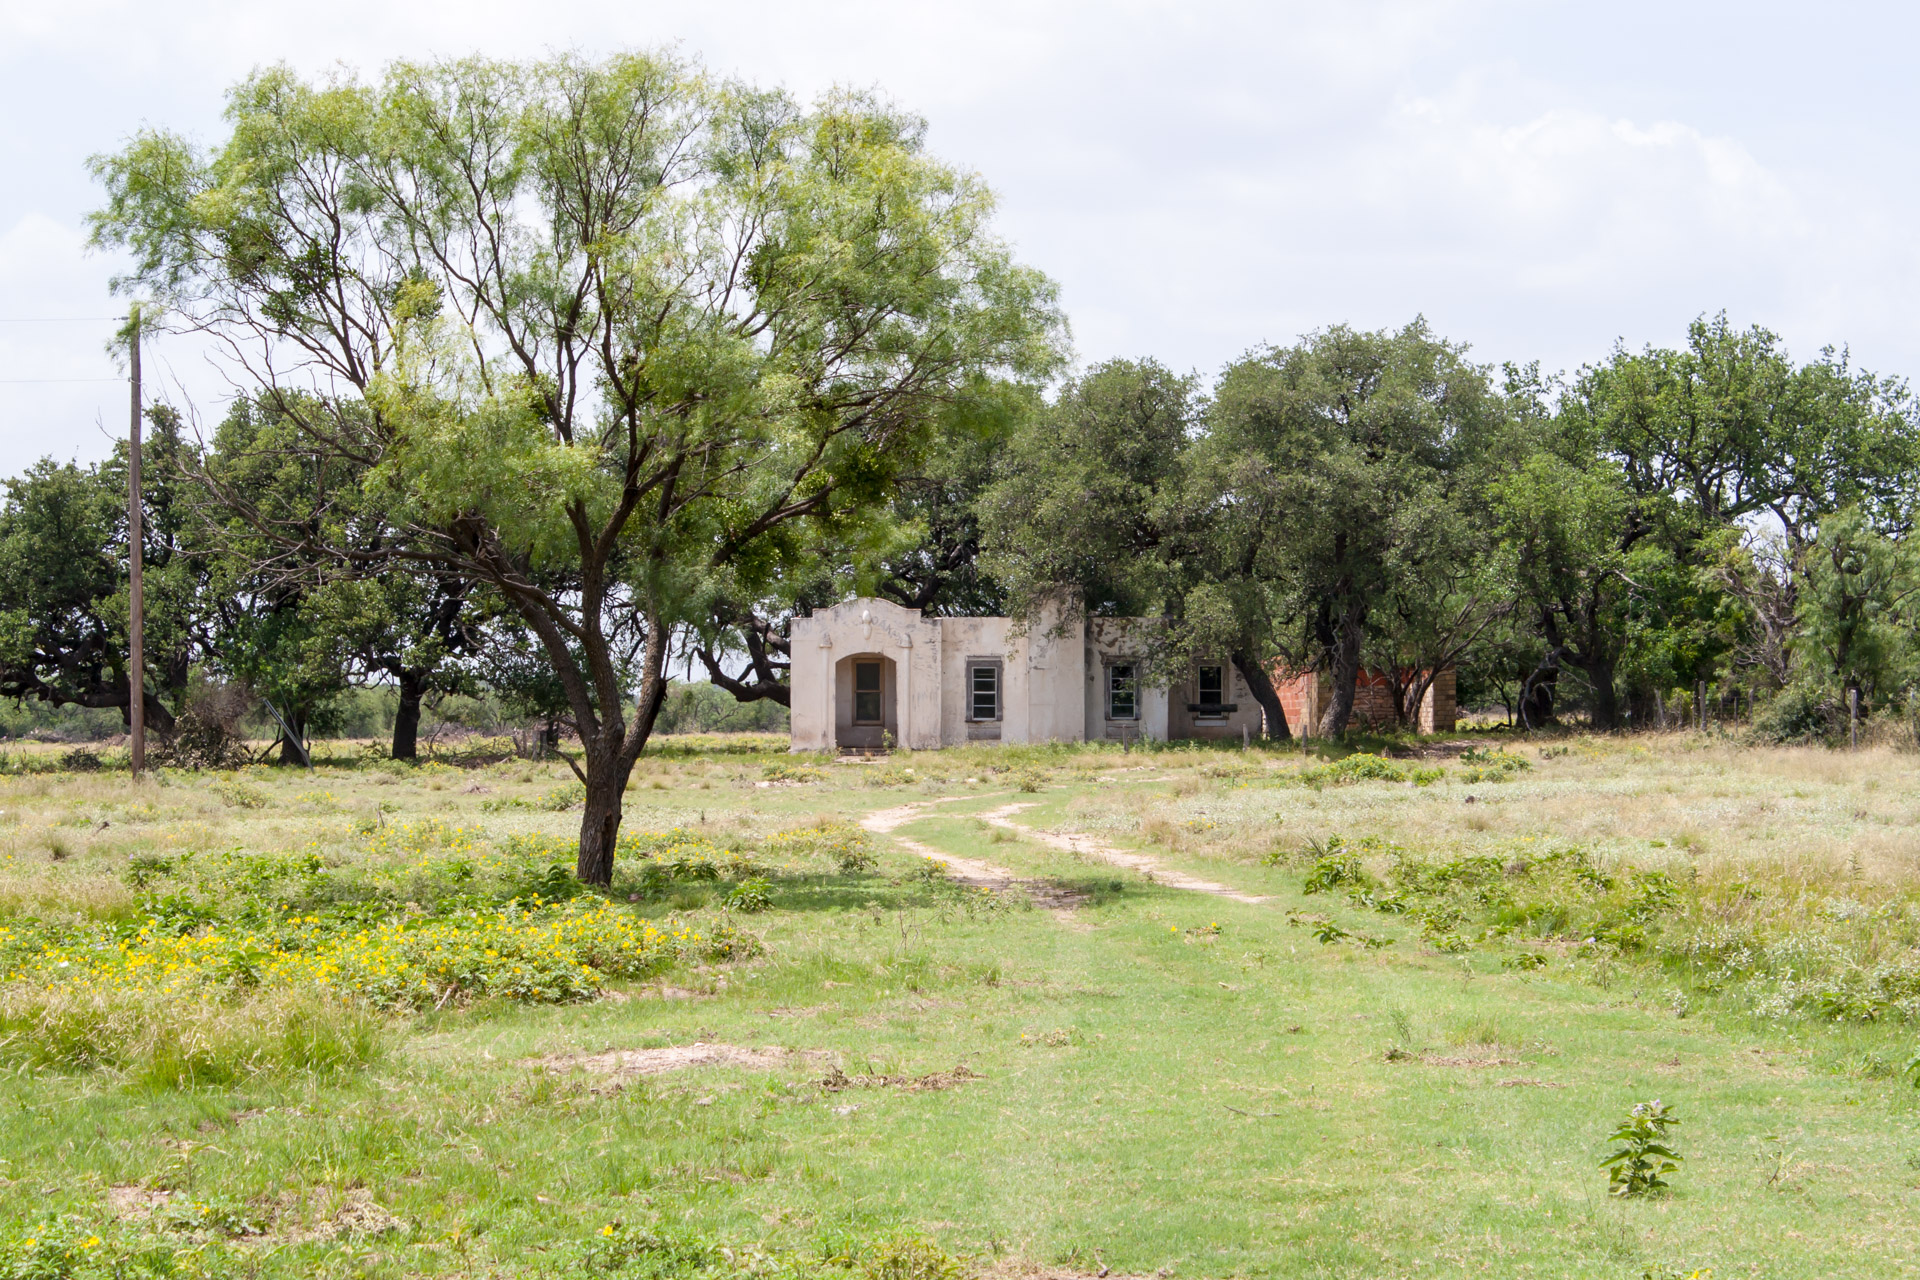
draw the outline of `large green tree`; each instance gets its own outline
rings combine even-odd
[[[1395,617],[1403,633],[1454,638],[1442,644],[1394,650],[1417,662],[1445,661],[1492,606],[1486,591],[1443,579],[1471,540],[1468,517],[1479,509],[1482,473],[1478,465],[1502,434],[1506,408],[1488,373],[1418,320],[1398,331],[1363,332],[1336,325],[1289,347],[1260,351],[1229,367],[1216,390],[1209,420],[1211,447],[1236,460],[1236,472],[1221,501],[1263,512],[1263,540],[1247,564],[1285,600],[1271,607],[1271,617],[1301,619],[1333,687],[1318,730],[1329,737],[1344,732],[1352,715],[1356,684],[1369,639],[1385,620],[1377,616],[1390,600],[1445,589],[1446,601],[1431,615]],[[1417,677],[1408,691],[1415,706],[1429,676]]]
[[[1230,659],[1263,711],[1266,735],[1285,740],[1291,732],[1269,672],[1280,635],[1266,546],[1284,512],[1262,484],[1259,464],[1231,447],[1209,448],[1206,403],[1197,380],[1150,360],[1112,360],[1093,367],[1063,387],[1054,404],[1028,420],[1002,455],[999,478],[981,501],[991,571],[1007,586],[1015,612],[1033,617],[1041,604],[1064,604],[1096,616],[1145,616],[1159,619],[1141,656],[1147,667],[1169,675],[1208,655]]]
[[[256,73],[230,93],[227,138],[208,152],[171,133],[148,131],[96,164],[108,198],[93,222],[97,241],[130,251],[136,267],[124,284],[163,302],[177,323],[218,337],[239,380],[272,398],[321,448],[360,464],[397,533],[378,548],[330,547],[363,566],[407,559],[490,585],[536,637],[566,696],[587,785],[577,870],[591,883],[610,879],[624,786],[661,703],[676,628],[704,621],[714,578],[778,527],[872,510],[930,422],[998,377],[1044,377],[1056,362],[1061,328],[1048,281],[1017,264],[991,230],[992,197],[979,181],[928,156],[920,122],[869,96],[835,92],[809,109],[782,94],[719,80],[668,54],[622,54],[606,60],[398,62],[375,84],[344,76],[313,84],[282,68]],[[247,495],[223,487],[221,499],[244,511]]]
[[[124,444],[106,463],[86,467],[44,460],[7,484],[0,506],[0,694],[47,703],[129,711],[132,682],[127,665],[128,472]],[[192,451],[173,412],[150,410],[143,501],[146,671],[140,680],[146,720],[159,734],[169,733],[186,699],[192,667],[204,649],[209,559],[199,541],[179,483]]]
[[[1550,657],[1578,667],[1593,686],[1593,723],[1609,729],[1622,722],[1622,691],[1644,712],[1658,686],[1715,680],[1732,656],[1760,664],[1774,684],[1783,681],[1789,647],[1766,635],[1796,613],[1796,599],[1822,519],[1844,508],[1856,508],[1872,527],[1898,533],[1909,527],[1920,474],[1920,448],[1911,396],[1903,382],[1854,369],[1845,351],[1823,350],[1813,362],[1796,364],[1774,333],[1758,326],[1737,330],[1724,315],[1693,321],[1683,347],[1615,350],[1606,362],[1583,369],[1561,398],[1547,449],[1567,475],[1533,474],[1549,488],[1527,499],[1510,484],[1505,507],[1509,528],[1532,548],[1528,586]],[[1758,648],[1739,643],[1739,631],[1760,637]],[[1729,550],[1742,541],[1750,545],[1744,557]]]

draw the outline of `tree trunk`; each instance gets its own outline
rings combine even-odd
[[[1583,669],[1593,687],[1594,695],[1592,729],[1610,731],[1620,727],[1619,705],[1614,678],[1614,663],[1610,660],[1596,660]]]
[[[398,673],[399,701],[393,729],[391,757],[396,760],[413,760],[417,758],[417,741],[425,679],[419,671],[403,670]]]
[[[1245,652],[1236,652],[1231,656],[1234,666],[1246,683],[1253,698],[1262,707],[1264,722],[1264,735],[1268,740],[1289,741],[1292,737],[1283,706],[1264,666]]]
[[[617,720],[588,732],[579,724],[585,753],[583,780],[586,792],[576,873],[581,882],[604,887],[611,883],[625,788],[637,759],[649,739],[666,694],[664,629],[653,621],[647,646],[647,672],[633,708],[633,722],[629,727]]]
[[[310,763],[307,753],[300,740],[304,735],[306,721],[297,711],[286,714],[285,729],[282,734],[278,764],[306,766]]]
[[[1523,681],[1518,700],[1518,717],[1522,727],[1529,730],[1548,726],[1555,722],[1554,700],[1559,672],[1558,654],[1551,652]]]
[[[1349,606],[1338,621],[1332,653],[1332,687],[1329,703],[1321,718],[1320,735],[1329,738],[1340,737],[1347,728],[1352,715],[1360,666],[1364,617],[1358,608]]]
[[[586,770],[586,798],[580,834],[576,874],[583,883],[604,887],[611,883],[625,788],[631,773],[632,759],[619,752],[589,754]]]

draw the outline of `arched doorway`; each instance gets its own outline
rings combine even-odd
[[[835,665],[835,742],[842,747],[876,749],[899,743],[895,661],[878,653],[861,653],[840,659]]]

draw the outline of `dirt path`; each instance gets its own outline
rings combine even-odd
[[[980,797],[961,795],[911,803],[893,808],[874,811],[860,818],[858,825],[866,831],[877,834],[888,833],[923,816],[925,810],[936,806]]]
[[[1037,905],[1051,909],[1057,918],[1066,920],[1079,899],[1075,894],[1043,881],[1019,878],[1013,871],[982,860],[956,856],[911,839],[891,834],[900,827],[918,819],[933,806],[976,797],[958,796],[908,804],[867,814],[858,821],[861,828],[875,834],[887,834],[909,852],[945,867],[949,878],[963,886],[1000,892],[1018,888],[1027,893]]]
[[[1020,833],[1055,848],[1136,871],[1148,876],[1156,882],[1174,888],[1213,895],[1244,903],[1256,904],[1268,901],[1266,897],[1248,894],[1226,885],[1192,876],[1180,871],[1169,869],[1149,856],[1122,850],[1084,834],[1046,832],[1012,821],[1010,815],[1033,806],[1034,802],[1018,802],[979,815],[989,824]]]
[[[1010,870],[984,861],[951,855],[919,842],[904,837],[892,836],[895,841],[910,852],[929,860],[944,864],[955,881],[968,886],[1003,891],[1018,883],[1018,877]],[[975,797],[958,796],[914,803],[870,813],[858,820],[862,829],[875,834],[889,834],[924,815],[926,810],[938,805]]]

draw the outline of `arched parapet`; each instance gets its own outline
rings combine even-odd
[[[879,598],[863,597],[794,620],[790,645],[792,745],[794,750],[836,750],[842,747],[872,747],[886,744],[909,749],[926,749],[940,746],[940,630],[920,612]],[[882,712],[876,725],[869,715],[872,690],[854,686],[878,671]]]

